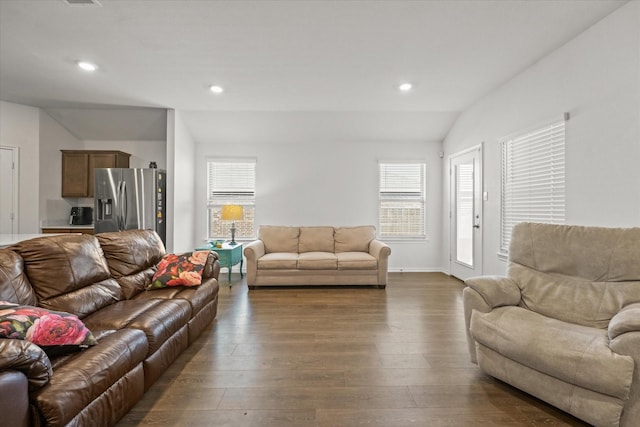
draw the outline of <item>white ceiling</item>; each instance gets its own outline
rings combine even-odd
[[[99,0],[101,6],[70,7],[64,0],[0,0],[0,100],[41,107],[82,139],[157,139],[157,133],[142,131],[158,120],[156,108],[178,109],[197,141],[240,138],[236,128],[249,118],[262,120],[263,130],[285,129],[299,117],[304,121],[318,114],[323,118],[314,122],[319,130],[349,120],[371,123],[371,136],[382,131],[381,140],[394,128],[404,129],[402,137],[441,141],[459,114],[480,98],[627,2],[611,0],[527,0],[335,1]],[[97,62],[99,70],[91,75],[76,69],[75,62],[81,59]],[[415,91],[401,95],[395,88],[402,81],[414,82]],[[226,91],[217,97],[206,90],[210,84],[222,85]],[[112,108],[121,111],[109,113],[106,127],[103,113]]]

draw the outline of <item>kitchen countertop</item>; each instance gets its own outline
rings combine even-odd
[[[4,247],[9,246],[22,241],[27,240],[34,238],[48,236],[46,237],[57,235],[55,234],[0,234],[0,247]]]
[[[81,229],[93,229],[95,225],[91,224],[83,225],[55,224],[57,225],[42,225],[41,228],[46,229],[72,229],[76,228]]]

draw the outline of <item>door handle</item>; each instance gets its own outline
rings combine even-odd
[[[475,215],[475,220],[473,226],[473,228],[479,229],[480,227],[480,218],[478,214]]]
[[[121,201],[122,221],[122,231],[126,230],[127,213],[128,209],[127,202],[127,194],[126,183],[124,180],[122,183]]]

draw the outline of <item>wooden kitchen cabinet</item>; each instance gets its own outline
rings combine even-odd
[[[130,154],[120,151],[98,150],[61,150],[62,154],[62,197],[93,197],[94,178],[93,170],[96,168],[129,168]]]

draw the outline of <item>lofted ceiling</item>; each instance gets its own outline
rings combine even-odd
[[[291,128],[302,138],[315,131],[330,138],[332,126],[355,138],[380,137],[442,140],[459,114],[479,99],[615,10],[627,1],[577,0],[374,0],[274,0],[250,1],[186,0],[97,0],[99,5],[71,6],[64,0],[0,0],[0,100],[42,107],[80,139],[158,139],[158,126],[162,127],[164,109],[177,109],[196,141],[239,140],[271,132],[276,138]],[[92,74],[75,67],[78,60],[90,60],[100,67]],[[399,93],[397,85],[408,80],[415,85],[410,93]],[[224,94],[214,95],[207,88],[213,84],[224,86]],[[251,118],[253,128],[238,131]],[[369,122],[369,135],[358,130]]]

